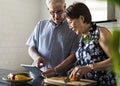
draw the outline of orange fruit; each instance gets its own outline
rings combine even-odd
[[[70,82],[75,81],[75,78],[73,76],[70,78]]]

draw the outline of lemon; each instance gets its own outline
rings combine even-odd
[[[31,79],[31,78],[24,75],[15,75],[15,80],[26,80]]]

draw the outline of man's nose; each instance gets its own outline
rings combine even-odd
[[[59,14],[55,13],[54,12],[54,17],[57,18],[59,17]]]

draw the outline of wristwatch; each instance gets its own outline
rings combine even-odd
[[[93,64],[90,64],[88,65],[91,70],[92,70],[93,72],[94,68]]]

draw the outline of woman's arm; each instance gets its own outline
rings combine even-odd
[[[51,68],[41,74],[43,74],[43,77],[49,77],[56,76],[57,72],[58,74],[63,72],[64,71],[68,68],[69,68],[71,64],[72,64],[76,61],[75,54],[74,52],[73,54],[72,54],[69,56],[63,61],[55,67],[53,68]]]
[[[101,47],[104,51],[105,53],[109,58],[101,62],[96,63],[92,66],[94,66],[94,70],[99,71],[99,70],[103,70],[112,66],[111,56],[111,52],[109,47],[108,44],[108,43],[112,36],[111,35],[110,31],[105,28],[101,27],[103,28],[100,28],[100,36],[99,43]]]

